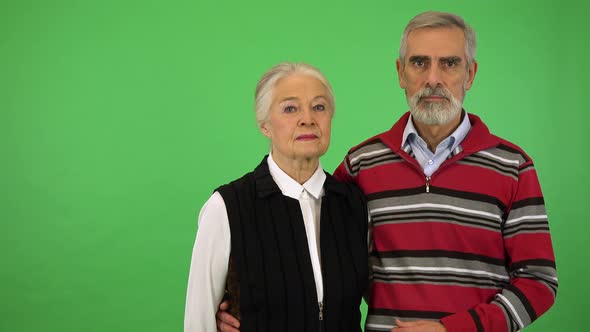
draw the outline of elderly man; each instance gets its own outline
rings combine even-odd
[[[543,198],[532,159],[519,147],[490,133],[480,118],[462,109],[462,102],[477,73],[475,32],[459,17],[449,13],[427,12],[413,18],[404,30],[397,67],[400,85],[405,91],[410,110],[399,119],[390,130],[375,136],[351,149],[334,174],[339,180],[357,183],[367,196],[373,232],[373,245],[370,255],[371,285],[366,331],[424,332],[429,331],[514,331],[522,329],[548,310],[555,300],[557,285],[555,262]]]

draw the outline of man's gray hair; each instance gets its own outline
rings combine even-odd
[[[274,66],[265,73],[258,82],[255,92],[255,106],[256,120],[259,127],[268,120],[269,113],[272,101],[274,88],[279,80],[293,74],[302,74],[309,75],[318,79],[325,87],[327,91],[327,97],[333,113],[335,106],[333,92],[330,84],[323,74],[315,67],[311,65],[303,63],[283,62]]]
[[[475,32],[460,16],[449,13],[434,11],[427,11],[416,16],[409,22],[404,31],[402,37],[399,52],[399,57],[403,68],[405,65],[405,59],[407,48],[407,41],[409,33],[417,29],[426,28],[445,28],[458,27],[464,32],[465,38],[465,51],[467,66],[474,62],[476,50],[476,36]]]

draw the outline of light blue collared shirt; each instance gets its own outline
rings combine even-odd
[[[419,135],[413,124],[412,116],[410,115],[406,126],[404,130],[402,144],[402,149],[414,156],[422,168],[424,173],[428,177],[432,175],[449,156],[454,155],[462,151],[460,144],[471,129],[471,125],[467,114],[465,111],[462,121],[455,131],[438,145],[434,153],[429,150],[425,141]]]

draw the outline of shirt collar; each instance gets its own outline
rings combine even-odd
[[[457,128],[450,136],[445,139],[446,140],[450,138],[449,146],[448,147],[451,151],[457,148],[466,136],[471,128],[471,124],[467,112],[463,111],[461,124]],[[409,143],[408,139],[414,135],[420,137],[418,133],[413,124],[413,118],[411,114],[410,115],[403,133],[401,146],[404,150],[408,147],[409,149]]]
[[[318,167],[312,176],[302,185],[300,184],[284,172],[275,162],[272,157],[272,153],[269,153],[267,161],[269,167],[269,171],[273,179],[281,191],[283,195],[296,199],[300,199],[301,195],[304,190],[316,199],[320,198],[323,194],[323,187],[326,176],[320,163],[318,163]]]
[[[471,128],[471,124],[468,115],[466,111],[463,111],[463,118],[460,124],[456,130],[450,136],[454,137],[454,141],[452,145],[450,148],[451,151],[455,150],[462,142],[469,132]]]
[[[417,136],[419,136],[415,127],[413,124],[413,118],[411,114],[410,114],[402,136],[402,142],[401,147],[403,148],[407,145],[409,144],[408,139],[411,134],[413,134]]]

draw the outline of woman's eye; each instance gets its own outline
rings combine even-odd
[[[323,111],[325,110],[325,106],[320,104],[318,105],[316,105],[312,108],[316,111]]]
[[[289,113],[295,112],[298,109],[294,106],[287,106],[285,107],[284,108],[284,112]]]

